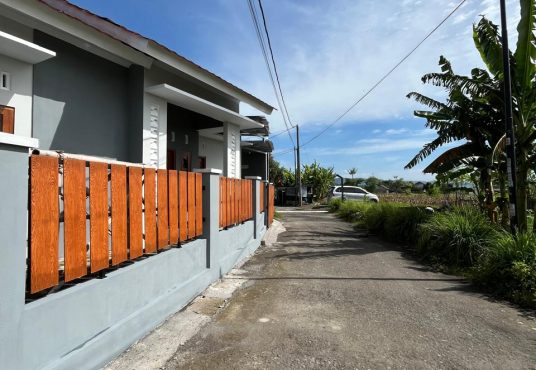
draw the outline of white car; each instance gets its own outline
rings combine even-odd
[[[330,197],[334,198],[341,197],[344,192],[344,199],[357,200],[366,201],[379,202],[379,197],[376,195],[360,187],[352,186],[332,186]]]

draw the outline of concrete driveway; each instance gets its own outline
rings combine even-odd
[[[402,250],[373,238],[360,237],[349,225],[326,213],[284,213],[284,223],[287,231],[279,235],[278,242],[272,246],[262,248],[242,269],[247,282],[212,320],[178,350],[165,366],[170,369],[455,369],[536,369],[536,323],[531,315],[503,303],[495,302],[472,290],[463,279],[434,272],[404,256]]]

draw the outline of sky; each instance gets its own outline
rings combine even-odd
[[[300,139],[303,144],[327,127],[370,88],[404,56],[458,4],[459,0],[262,0],[284,96],[292,123],[300,125]],[[439,72],[438,62],[440,55],[446,56],[452,63],[456,73],[468,74],[473,67],[484,67],[472,41],[472,26],[483,14],[499,25],[499,0],[468,0],[457,12],[378,88],[340,121],[315,140],[301,149],[301,164],[317,161],[324,166],[334,167],[336,173],[349,178],[347,170],[356,166],[359,177],[375,176],[383,179],[402,178],[408,180],[433,180],[433,176],[423,174],[422,169],[444,149],[411,170],[404,170],[405,166],[423,145],[435,137],[434,131],[425,128],[424,120],[413,117],[413,110],[425,108],[405,98],[410,91],[417,91],[439,99],[443,98],[443,93],[439,88],[422,84],[420,78],[424,73]],[[209,0],[187,1],[157,0],[72,0],[72,2],[155,40],[276,107],[277,103],[249,12],[247,0]],[[274,138],[275,156],[285,167],[294,167],[291,141],[286,133]],[[508,19],[511,49],[515,48],[517,23],[519,19],[519,0],[507,0]],[[268,117],[272,133],[278,133],[285,128],[279,109]],[[240,107],[242,114],[259,114],[256,110],[244,104]]]

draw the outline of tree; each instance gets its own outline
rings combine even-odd
[[[379,185],[380,185],[380,180],[377,178],[373,176],[371,176],[365,180],[365,187],[367,191],[374,193]]]
[[[295,182],[295,176],[293,171],[282,166],[278,161],[274,159],[271,154],[269,157],[269,180],[276,186],[281,186],[285,187],[294,186]]]
[[[484,17],[473,27],[473,39],[487,70],[474,68],[470,76],[460,76],[453,73],[446,73],[451,63],[442,65],[443,73],[426,75],[422,80],[447,89],[449,96],[445,104],[415,93],[409,95],[432,108],[431,112],[416,113],[417,116],[427,119],[427,125],[438,132],[438,138],[426,145],[408,166],[416,164],[442,145],[455,140],[467,140],[467,145],[458,147],[436,164],[435,173],[447,172],[455,168],[478,171],[483,185],[487,205],[493,196],[493,192],[490,186],[490,173],[504,172],[503,155],[494,155],[503,145],[503,139],[490,132],[490,128],[504,133],[503,112],[503,72],[502,45],[498,27]],[[517,30],[518,40],[515,53],[510,51],[513,101],[513,114],[516,139],[516,146],[518,190],[516,194],[520,224],[519,229],[523,231],[527,229],[527,202],[529,170],[536,165],[536,19],[536,0],[520,0],[521,8],[521,15]],[[450,169],[440,167],[450,161],[458,165]],[[471,126],[465,126],[465,133],[456,130],[464,130],[464,123]],[[480,134],[480,139],[476,138],[475,134]]]
[[[312,187],[314,196],[317,200],[321,200],[326,198],[328,194],[330,186],[333,184],[334,178],[335,173],[333,167],[328,168],[322,167],[315,161],[312,165],[303,165],[302,179],[302,183],[306,184]]]
[[[355,178],[353,177],[357,174],[358,170],[356,167],[353,167],[347,170],[347,171],[349,175],[350,175],[353,180]]]

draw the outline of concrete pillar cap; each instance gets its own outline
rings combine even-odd
[[[210,174],[221,175],[223,171],[219,169],[211,168],[207,168],[203,169],[193,169],[193,172],[200,173],[206,173]]]

